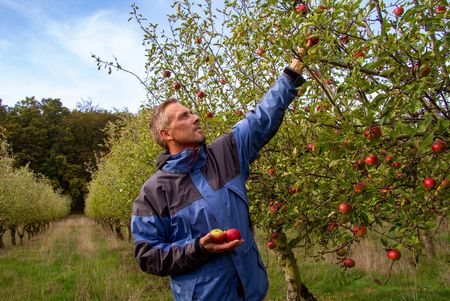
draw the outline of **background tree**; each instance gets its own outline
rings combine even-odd
[[[11,146],[16,159],[14,167],[27,166],[34,172],[46,176],[51,182],[54,189],[60,189],[71,196],[73,211],[82,212],[84,207],[84,200],[87,190],[87,184],[91,179],[91,169],[95,169],[95,159],[96,153],[108,151],[103,142],[106,136],[103,131],[107,124],[117,119],[120,114],[130,114],[126,112],[110,112],[87,104],[71,111],[62,105],[60,99],[44,99],[39,101],[32,97],[21,101],[12,107],[2,106],[2,112],[0,116],[0,125]]]

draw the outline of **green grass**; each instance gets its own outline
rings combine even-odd
[[[9,301],[44,300],[172,300],[168,279],[145,274],[140,271],[133,257],[132,243],[117,240],[95,223],[84,216],[74,216],[51,226],[49,230],[34,239],[16,247],[8,245],[5,250],[0,250],[0,299]],[[381,260],[375,269],[363,265],[344,272],[331,258],[321,262],[315,262],[305,258],[302,252],[297,253],[304,283],[319,300],[332,301],[346,300],[445,301],[450,300],[448,254],[448,234],[446,234],[437,257],[430,259],[422,257],[417,269],[410,267],[408,254],[404,253],[401,260],[395,264],[390,281],[385,285],[375,284],[373,277],[383,281],[387,276],[388,263]],[[262,257],[267,266],[270,279],[270,288],[267,300],[285,300],[286,286],[274,252],[265,248],[262,235],[258,235]],[[364,257],[377,257],[371,250],[368,254],[359,254],[359,263]],[[7,244],[10,237],[5,235],[4,239]]]
[[[132,248],[129,242],[118,241],[107,233],[99,226],[84,217],[77,216],[68,219],[51,227],[49,231],[42,235],[37,239],[16,247],[8,246],[6,250],[0,251],[0,295],[2,300],[56,300],[172,300],[170,289],[167,279],[146,275],[140,271],[132,256]]]

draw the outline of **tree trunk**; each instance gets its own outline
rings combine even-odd
[[[422,244],[428,257],[433,257],[436,255],[435,250],[434,244],[430,231],[428,229],[421,231],[421,236]]]
[[[127,234],[128,238],[128,241],[131,241],[132,239],[131,227],[130,223],[127,224],[128,236]]]
[[[11,240],[11,244],[14,246],[16,246],[16,229],[15,227],[11,227],[10,230]]]
[[[115,228],[116,237],[122,240],[123,240],[123,234],[122,234],[120,225],[116,225]]]
[[[287,289],[286,301],[317,301],[317,300],[304,284],[301,279],[300,271],[299,270],[296,259],[293,253],[291,248],[288,244],[286,236],[282,231],[277,241],[277,249],[276,251],[279,263],[281,265],[288,288]]]

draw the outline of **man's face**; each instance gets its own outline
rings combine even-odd
[[[206,140],[201,128],[198,116],[192,113],[192,111],[179,103],[173,103],[166,106],[165,113],[169,121],[169,126],[164,130],[165,132],[163,138],[168,145],[172,144],[174,152],[178,152],[185,148],[196,147],[200,145]]]

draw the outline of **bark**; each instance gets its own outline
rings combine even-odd
[[[132,239],[131,226],[128,222],[127,226],[128,234],[128,241],[131,241]]]
[[[123,240],[124,236],[123,238],[123,234],[122,234],[120,225],[116,225],[115,228],[116,237],[122,240]]]
[[[4,249],[5,247],[5,245],[3,239],[3,234],[4,234],[6,230],[7,229],[3,228],[4,227],[0,225],[0,249]]]
[[[16,242],[16,227],[11,227],[10,230],[11,240],[11,244],[15,246],[17,245]]]
[[[430,232],[427,228],[427,230],[423,230],[421,234],[422,246],[423,246],[428,257],[433,257],[436,255],[434,243]]]
[[[280,233],[279,237],[276,242],[277,244],[277,249],[276,251],[279,263],[281,265],[287,285],[287,291],[286,300],[289,301],[318,301],[314,296],[308,289],[301,279],[300,271],[298,267],[297,262],[292,250],[287,241],[286,235],[284,233]]]

